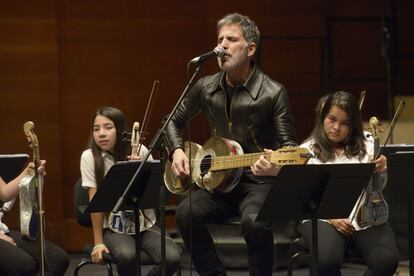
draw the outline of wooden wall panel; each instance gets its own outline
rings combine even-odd
[[[324,94],[322,85],[323,63],[322,65],[323,45],[322,37],[307,37],[293,36],[291,37],[266,37],[262,40],[259,60],[261,68],[272,78],[282,83],[286,87],[288,91],[295,120],[295,125],[298,137],[300,141],[306,138],[309,134],[309,122],[303,119],[303,115],[312,113],[314,108],[314,103],[311,101],[303,101],[300,97],[312,97],[318,99],[320,95]]]
[[[322,48],[321,41],[318,37],[312,38],[275,38],[267,37],[262,40],[259,63],[264,72],[276,80],[278,80],[284,85],[289,88],[289,91],[294,91],[294,93],[307,92],[316,92],[321,90],[322,67],[321,60]]]
[[[329,20],[328,25],[330,32],[330,62],[331,92],[339,90],[344,90],[353,93],[358,97],[362,90],[367,90],[366,104],[363,111],[367,114],[376,115],[383,119],[388,119],[389,115],[387,110],[388,102],[386,61],[384,58],[382,50],[381,23],[380,18],[338,18]]]
[[[73,217],[72,189],[79,176],[79,159],[89,136],[91,116],[99,105],[113,105],[123,110],[130,123],[142,120],[149,93],[155,79],[160,80],[160,88],[151,119],[145,144],[150,142],[163,118],[172,108],[187,83],[187,63],[191,58],[210,50],[216,45],[216,20],[225,14],[236,10],[249,16],[257,22],[263,36],[259,62],[268,75],[285,85],[289,93],[300,141],[309,134],[313,120],[313,109],[320,95],[326,92],[326,82],[331,76],[330,88],[348,90],[357,95],[362,88],[368,90],[366,111],[368,115],[386,113],[385,97],[386,93],[384,63],[380,56],[381,38],[378,21],[346,21],[350,19],[379,18],[383,14],[391,16],[390,5],[383,7],[376,1],[325,1],[284,1],[264,0],[256,1],[253,8],[251,2],[230,0],[158,2],[129,0],[112,1],[108,0],[82,0],[42,1],[27,0],[23,1],[0,1],[0,114],[3,126],[0,138],[0,152],[30,152],[21,128],[25,120],[34,120],[41,145],[41,155],[48,160],[45,196],[47,209],[48,237],[72,251],[79,250],[84,242],[90,241],[90,230],[79,227]],[[397,36],[398,54],[412,55],[413,41],[409,28],[413,6],[409,0],[399,0],[396,6],[398,19],[396,25],[401,34]],[[396,73],[398,90],[412,94],[411,76],[412,58],[399,61]],[[202,144],[210,134],[204,117],[200,116],[191,125],[191,139]],[[214,60],[209,60],[202,69],[199,77],[219,70]],[[332,55],[325,55],[326,45],[332,45]],[[336,21],[329,30],[328,21],[338,18],[345,21]],[[10,226],[17,226],[17,219],[9,217]],[[375,103],[370,100],[374,92],[377,99]],[[173,225],[173,218],[169,217],[169,225]]]
[[[412,34],[412,12],[414,9],[414,2],[407,0],[400,0],[395,2],[396,17],[395,24],[396,35],[395,33],[396,42],[394,46],[395,47],[396,63],[396,95],[414,95],[414,84],[412,80],[412,74],[414,70],[414,40]]]
[[[56,17],[54,1],[42,1],[42,3],[24,3],[13,1],[2,1],[0,24],[0,82],[1,104],[0,113],[3,129],[0,140],[0,153],[32,153],[22,130],[23,122],[30,120],[35,123],[35,132],[39,140],[41,158],[47,159],[47,172],[44,191],[48,238],[58,242],[64,239],[63,232],[63,214],[60,151],[60,127],[58,113],[59,107]],[[19,222],[17,215],[18,205],[7,220],[8,224],[13,228],[18,228]]]
[[[333,77],[334,81],[348,79],[384,79],[385,71],[385,63],[382,58],[381,39],[381,25],[379,20],[357,20],[338,19],[332,21],[331,29],[332,53],[332,64]]]
[[[399,95],[414,95],[414,83],[412,79],[412,77],[414,70],[414,54],[413,57],[401,58],[398,60],[397,65],[398,74],[396,77],[396,94]]]
[[[397,32],[396,34],[396,51],[397,55],[409,55],[414,56],[414,41],[412,38],[412,16],[413,16],[412,12],[414,9],[414,2],[409,0],[396,0],[394,4],[395,4],[396,19],[395,22],[395,28]]]

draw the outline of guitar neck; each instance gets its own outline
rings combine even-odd
[[[271,153],[269,152],[259,152],[257,153],[252,153],[239,155],[221,156],[214,157],[213,161],[212,159],[211,169],[209,170],[214,171],[232,169],[244,167],[248,167],[252,165],[259,159],[261,155],[265,155],[266,160],[270,160]]]

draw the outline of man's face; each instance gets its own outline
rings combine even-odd
[[[248,43],[245,39],[241,27],[237,24],[228,24],[222,26],[218,34],[218,46],[224,47],[225,54],[222,58],[218,58],[218,62],[221,69],[226,71],[230,71],[239,67],[244,64],[249,64],[249,57],[253,55],[255,51],[256,47],[255,43]]]

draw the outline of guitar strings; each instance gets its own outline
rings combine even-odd
[[[270,153],[250,153],[252,154],[234,155],[215,156],[215,157],[210,156],[206,156],[200,159],[200,158],[191,159],[191,163],[194,167],[194,163],[199,162],[200,162],[200,169],[206,169],[211,168],[212,164],[212,160],[213,160],[217,163],[224,166],[224,165],[233,164],[237,162],[250,161],[253,157],[257,158],[258,154],[259,156],[263,154],[268,158],[270,155]],[[225,160],[229,157],[233,160]],[[292,164],[296,162],[294,162],[289,163]],[[219,160],[222,159],[224,160]],[[288,163],[283,163],[286,164]]]

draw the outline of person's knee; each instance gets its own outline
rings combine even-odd
[[[188,200],[183,200],[178,206],[176,210],[176,220],[177,224],[180,229],[187,229],[190,227],[190,223],[192,223],[194,227],[195,226],[201,224],[202,224],[203,217],[203,213],[200,209],[195,206],[190,207]]]
[[[23,258],[19,260],[19,265],[15,266],[15,268],[13,272],[10,272],[11,275],[35,275],[37,270],[37,266],[36,263],[34,259],[30,257],[28,257],[23,259]]]
[[[250,237],[248,236],[259,237],[265,236],[267,237],[271,232],[271,230],[269,226],[265,223],[257,222],[253,221],[250,217],[246,217],[241,219],[240,223],[241,223],[242,232],[243,232],[245,236]]]
[[[340,275],[340,270],[343,263],[343,256],[342,252],[338,251],[338,249],[331,246],[320,246],[318,252],[318,262],[321,274],[322,275]]]
[[[166,257],[166,266],[172,268],[177,268],[180,262],[181,256],[181,251],[177,250],[173,251],[170,251]]]
[[[136,259],[135,255],[135,251],[130,249],[129,247],[120,247],[118,248],[117,249],[116,256],[114,256],[116,260],[118,266],[124,267],[133,266],[135,265],[135,261]]]
[[[47,266],[52,266],[48,268],[53,271],[53,275],[64,275],[69,265],[69,257],[65,250],[58,248],[60,249],[54,251],[52,256],[48,255],[47,256]]]
[[[180,229],[185,228],[187,227],[189,219],[189,215],[191,215],[191,214],[187,205],[183,200],[177,207],[176,210],[176,222],[178,226]]]
[[[373,275],[392,275],[396,270],[398,266],[399,261],[398,254],[394,253],[391,251],[386,251],[388,252],[383,252],[381,255],[375,256],[370,260],[368,262],[368,267],[373,273]]]
[[[342,265],[342,261],[338,261],[337,259],[333,258],[320,258],[318,259],[319,269],[321,275],[337,275],[337,274],[340,270]]]

